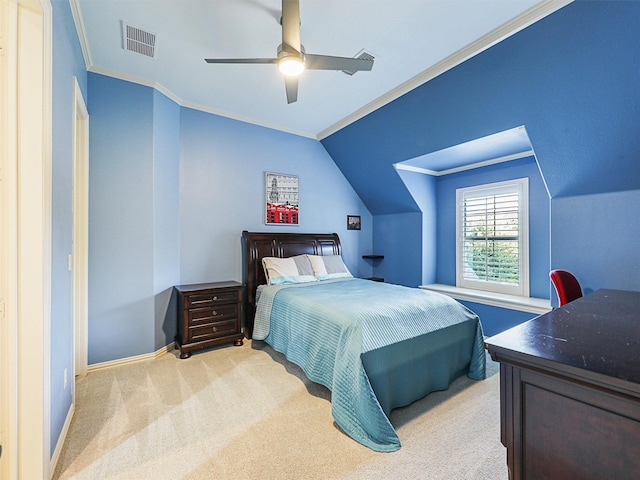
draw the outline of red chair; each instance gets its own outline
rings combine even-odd
[[[555,288],[559,301],[559,306],[562,306],[578,298],[582,297],[582,292],[580,284],[574,275],[567,271],[558,269],[550,271],[549,276]]]

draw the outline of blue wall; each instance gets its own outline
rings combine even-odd
[[[551,267],[568,269],[574,273],[580,282],[585,293],[602,288],[613,288],[627,290],[640,290],[640,250],[637,246],[640,235],[640,190],[571,197],[563,197],[551,200],[552,231],[554,240],[551,253]],[[556,301],[555,294],[552,298]]]
[[[523,178],[529,178],[529,231],[530,297],[549,298],[550,290],[548,274],[550,265],[550,213],[549,198],[534,157],[521,159],[438,177],[437,184],[437,202],[438,206],[437,237],[438,250],[437,261],[437,283],[452,285],[456,285],[456,189],[471,186]]]
[[[315,232],[337,232],[341,240],[345,262],[354,275],[371,276],[371,266],[361,259],[361,254],[370,253],[372,225],[370,214],[324,149],[317,141],[189,109],[182,108],[181,137],[182,146],[180,219],[181,225],[181,283],[193,283],[216,280],[241,280],[241,230]],[[264,226],[264,171],[299,175],[300,197],[300,217],[298,226]],[[346,215],[361,215],[362,231],[346,231]]]
[[[578,235],[578,229],[569,230],[561,226],[590,223],[591,215],[583,209],[566,210],[555,199],[578,196],[577,203],[593,204],[599,201],[588,196],[609,192],[636,191],[640,188],[640,139],[636,131],[640,121],[640,94],[638,88],[640,65],[640,36],[636,33],[640,20],[640,2],[610,1],[576,1],[328,137],[322,143],[369,208],[374,216],[416,211],[416,203],[391,167],[395,163],[522,125],[527,129],[545,183],[552,199],[551,260],[532,258],[532,262],[541,268],[564,267],[584,271],[583,282],[587,284],[632,289],[640,288],[635,271],[638,255],[629,235],[638,218],[634,208],[614,208],[602,213],[607,229],[590,231],[590,244],[605,246],[613,234],[625,240],[617,250],[600,248],[594,252]],[[409,226],[395,233],[404,242],[417,233]],[[588,265],[595,264],[617,266],[604,276]],[[452,266],[438,263],[438,277],[445,277]],[[538,283],[541,276],[534,275],[534,288],[540,294],[547,290]],[[438,216],[452,214],[437,205]],[[380,232],[374,231],[374,245]],[[442,246],[438,241],[438,256]]]
[[[535,159],[530,157],[440,177],[437,181],[438,216],[437,239],[438,248],[437,263],[437,283],[456,285],[456,224],[456,189],[476,185],[522,178],[529,178],[529,268],[530,296],[540,298],[549,298],[550,288],[548,273],[550,266],[550,200]],[[485,335],[491,336],[536,316],[535,314],[470,302],[462,302],[480,316]]]
[[[171,343],[176,335],[176,313],[177,309],[176,298],[173,294],[173,286],[180,282],[180,259],[176,254],[180,249],[179,185],[180,129],[180,107],[161,93],[154,91],[153,96],[153,254],[153,286],[155,317],[155,332],[154,349],[157,350]]]
[[[385,282],[409,286],[417,286],[421,284],[422,274],[421,261],[423,257],[422,252],[422,212],[417,212],[383,215],[377,215],[373,217],[374,247],[374,253],[384,255],[385,258],[376,264],[375,275],[384,278]],[[404,235],[398,235],[398,232],[404,232]]]
[[[72,275],[68,269],[67,256],[72,253],[73,218],[72,203],[73,169],[73,143],[72,120],[74,113],[74,76],[86,100],[87,94],[86,71],[68,0],[52,0],[53,23],[52,44],[53,57],[52,74],[53,78],[52,97],[53,118],[52,145],[52,202],[51,223],[52,235],[51,256],[51,323],[50,368],[51,386],[50,409],[50,441],[52,453],[55,448],[71,404],[71,377],[65,390],[63,386],[64,369],[71,375],[73,362],[72,283]]]
[[[176,332],[175,303],[170,287],[180,284],[242,279],[241,234],[243,229],[315,232],[336,232],[340,235],[346,264],[356,276],[370,276],[373,268],[360,257],[372,250],[372,216],[319,142],[179,106],[153,89],[91,72],[88,76],[91,138],[90,163],[89,363],[93,364],[153,352],[172,342]],[[282,227],[264,225],[264,171],[298,175],[300,182],[300,222],[298,226]],[[346,215],[361,215],[362,231],[346,231]]]
[[[459,301],[466,306],[479,316],[482,325],[483,333],[486,337],[490,337],[506,330],[512,327],[538,316],[537,314],[510,309],[502,308],[470,301]]]
[[[179,163],[180,153],[180,107],[163,95],[150,88],[91,73],[89,77],[91,143],[90,147],[89,310],[89,364],[153,352],[171,343],[176,333],[175,301],[171,288],[180,281]]]
[[[529,157],[438,177],[422,174],[399,171],[401,175],[412,181],[405,181],[407,187],[425,213],[423,219],[430,213],[437,216],[434,226],[424,220],[423,237],[428,239],[423,247],[430,249],[436,243],[437,250],[423,254],[423,267],[429,267],[424,269],[423,284],[437,283],[452,285],[456,285],[456,189],[476,185],[522,178],[529,178],[529,217],[530,239],[529,251],[530,267],[530,296],[549,299],[550,287],[548,277],[550,261],[550,212],[549,197],[534,157]],[[480,316],[485,335],[490,336],[536,316],[535,314],[471,302],[461,301]],[[388,217],[388,215],[374,216],[374,222],[380,217]]]
[[[89,72],[90,155],[89,264],[89,321],[88,342],[89,364],[137,355],[154,351],[154,207],[153,162],[154,94],[152,89]]]
[[[397,171],[403,181],[422,212],[422,253],[421,261],[417,262],[417,258],[407,259],[407,262],[412,262],[416,270],[422,267],[420,282],[416,283],[405,283],[409,286],[431,284],[436,282],[437,248],[437,236],[436,238],[438,213],[436,178],[422,174],[403,170]],[[374,233],[374,241],[378,241],[375,231]],[[405,270],[411,267],[406,265]]]

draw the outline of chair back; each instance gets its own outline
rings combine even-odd
[[[559,306],[562,306],[578,298],[582,297],[582,290],[580,284],[574,275],[565,270],[555,269],[550,272],[549,276],[555,288],[559,301]]]

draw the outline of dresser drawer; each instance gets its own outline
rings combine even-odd
[[[187,297],[187,308],[196,308],[213,306],[221,304],[238,302],[238,293],[236,289],[232,291],[208,291],[196,294],[192,294]]]
[[[189,327],[187,342],[197,342],[216,338],[236,333],[238,329],[237,318],[229,319],[229,320]]]
[[[228,304],[226,305],[215,305],[205,308],[193,308],[188,311],[188,326],[196,326],[203,323],[211,323],[230,319],[234,319],[238,317],[238,304]]]

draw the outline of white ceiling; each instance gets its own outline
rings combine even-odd
[[[374,70],[349,76],[341,72],[312,70],[304,72],[300,79],[297,103],[287,104],[283,79],[275,65],[232,65],[206,64],[204,57],[274,57],[281,40],[280,13],[282,0],[70,0],[88,70],[155,87],[179,104],[281,130],[320,139],[394,99],[466,59],[567,4],[568,0],[300,0],[302,43],[308,53],[352,57],[363,49],[375,56]],[[122,38],[122,22],[157,34],[156,56],[152,58],[125,50]]]

